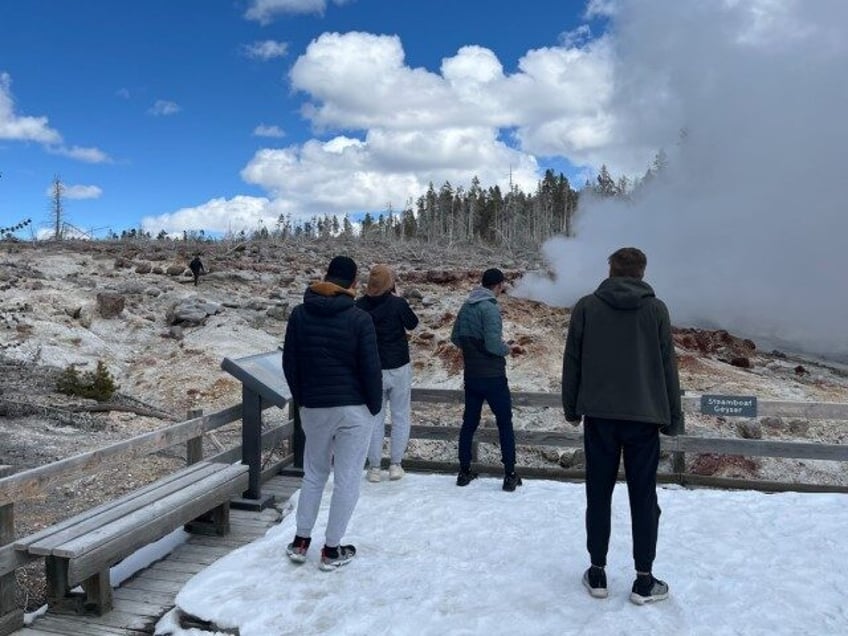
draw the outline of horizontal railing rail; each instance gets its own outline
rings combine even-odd
[[[706,437],[684,434],[673,437],[660,436],[661,450],[670,453],[672,458],[672,472],[658,475],[659,481],[687,485],[702,485],[712,487],[753,489],[767,491],[848,492],[848,486],[839,485],[773,481],[694,474],[687,472],[685,454],[712,454],[722,456],[764,457],[805,460],[848,461],[848,445],[817,442],[754,439],[726,437]],[[848,420],[848,403],[769,400],[756,399],[756,417],[776,417],[806,420]],[[516,445],[527,447],[581,448],[583,444],[583,432],[563,420],[556,430],[515,430]],[[464,403],[464,391],[454,389],[412,388],[412,402],[420,404],[450,404],[459,406]],[[557,393],[533,392],[513,392],[511,396],[514,407],[534,407],[562,409],[561,395]],[[412,425],[410,439],[456,442],[459,435],[460,426]],[[585,471],[578,469],[568,469],[553,465],[548,467],[520,467],[525,474],[557,479],[584,479]],[[477,460],[479,443],[498,443],[498,430],[484,426],[478,429],[473,447],[474,459],[481,470],[499,471],[503,467],[481,465]],[[457,470],[456,462],[435,461],[417,458],[403,461],[412,469],[443,471]],[[716,417],[701,412],[701,395],[683,395],[682,402],[685,413]],[[391,431],[387,425],[386,435]]]
[[[113,444],[41,466],[17,473],[0,479],[0,505],[37,496],[45,489],[71,480],[92,472],[120,456],[133,452],[151,453],[169,448],[241,419],[241,405],[238,404],[213,414],[201,416],[147,433],[142,434]]]
[[[757,417],[776,416],[803,419],[821,419],[848,420],[848,403],[769,400],[757,400]],[[511,392],[512,405],[523,407],[547,407],[562,408],[562,401],[560,393],[536,392]],[[464,394],[461,389],[412,388],[412,402],[458,403],[463,404]],[[684,413],[700,413],[701,395],[685,395],[681,397]]]

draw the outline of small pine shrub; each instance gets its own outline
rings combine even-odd
[[[69,364],[60,375],[57,381],[57,390],[62,393],[68,395],[79,395],[79,391],[81,390],[81,378],[74,364]]]
[[[80,374],[74,364],[69,365],[62,373],[57,381],[57,388],[61,393],[78,397],[93,399],[99,402],[109,400],[119,387],[103,362],[98,360],[95,372],[87,371]]]

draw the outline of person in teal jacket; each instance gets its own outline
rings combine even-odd
[[[498,430],[504,473],[503,491],[514,491],[523,481],[515,472],[515,444],[512,417],[511,395],[507,380],[505,358],[510,352],[510,348],[502,339],[502,320],[496,297],[506,289],[505,275],[497,268],[485,270],[482,277],[481,286],[473,290],[461,308],[452,329],[451,341],[462,350],[464,365],[464,388],[465,404],[458,448],[460,469],[457,479],[457,486],[465,486],[478,476],[471,469],[473,435],[479,425],[484,401],[488,403],[495,416]]]
[[[611,529],[611,500],[616,481],[620,459],[623,454],[630,505],[634,561],[636,576],[629,599],[639,605],[668,598],[668,584],[653,577],[652,566],[655,558],[660,510],[657,502],[656,479],[660,449],[659,434],[676,435],[684,431],[679,380],[669,314],[666,306],[643,279],[647,259],[641,250],[632,247],[619,249],[609,257],[609,277],[601,283],[595,292],[580,299],[572,310],[563,361],[562,400],[566,420],[576,426],[583,420],[586,470],[586,517],[587,547],[592,563],[583,576],[583,583],[593,597],[604,598],[608,595],[605,568]]]

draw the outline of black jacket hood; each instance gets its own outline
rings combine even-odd
[[[655,297],[655,293],[649,284],[640,279],[628,277],[610,277],[603,281],[593,294],[614,309],[627,310],[637,309],[650,299]]]
[[[333,315],[351,308],[354,306],[353,292],[330,282],[322,281],[309,286],[304,294],[304,307],[309,313],[326,316]]]

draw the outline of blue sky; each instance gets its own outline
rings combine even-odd
[[[585,2],[538,0],[521,5],[484,1],[391,2],[376,0],[237,0],[226,2],[154,0],[116,3],[110,0],[28,0],[0,5],[0,225],[12,225],[28,217],[38,226],[49,224],[49,202],[46,193],[55,174],[66,187],[66,220],[82,229],[180,229],[237,230],[286,213],[296,216],[403,206],[429,182],[468,185],[468,175],[479,174],[485,185],[508,182],[510,168],[519,184],[530,185],[547,166],[576,175],[589,165],[579,156],[572,165],[565,153],[525,151],[513,133],[521,121],[511,116],[475,131],[473,94],[460,112],[443,114],[424,124],[441,101],[454,101],[454,90],[445,88],[441,64],[467,46],[483,47],[485,64],[500,63],[504,77],[520,73],[519,63],[530,50],[561,46],[567,34],[585,25],[600,33],[605,16],[587,17]],[[378,159],[354,158],[311,178],[326,162],[305,156],[305,144],[335,141],[343,147],[372,134],[399,152]],[[301,165],[278,180],[267,174],[275,165],[254,160],[258,152],[288,149]],[[399,76],[377,88],[362,121],[353,112],[386,70]],[[417,91],[443,91],[433,100],[414,104]],[[347,73],[339,68],[349,58],[370,61]],[[433,148],[420,138],[446,131],[450,133]],[[333,112],[310,118],[303,110],[310,104]],[[403,122],[381,126],[380,119],[404,116]],[[346,202],[344,192],[352,189],[363,194]],[[492,148],[500,155],[496,160],[480,159]],[[299,63],[303,67],[296,82],[290,74]],[[324,36],[323,50],[307,50]],[[258,174],[246,177],[242,172],[251,164]],[[405,143],[393,139],[403,135],[419,138]],[[362,172],[362,184],[350,177],[350,172]],[[337,59],[320,59],[334,48]],[[473,55],[464,63],[477,65]]]

